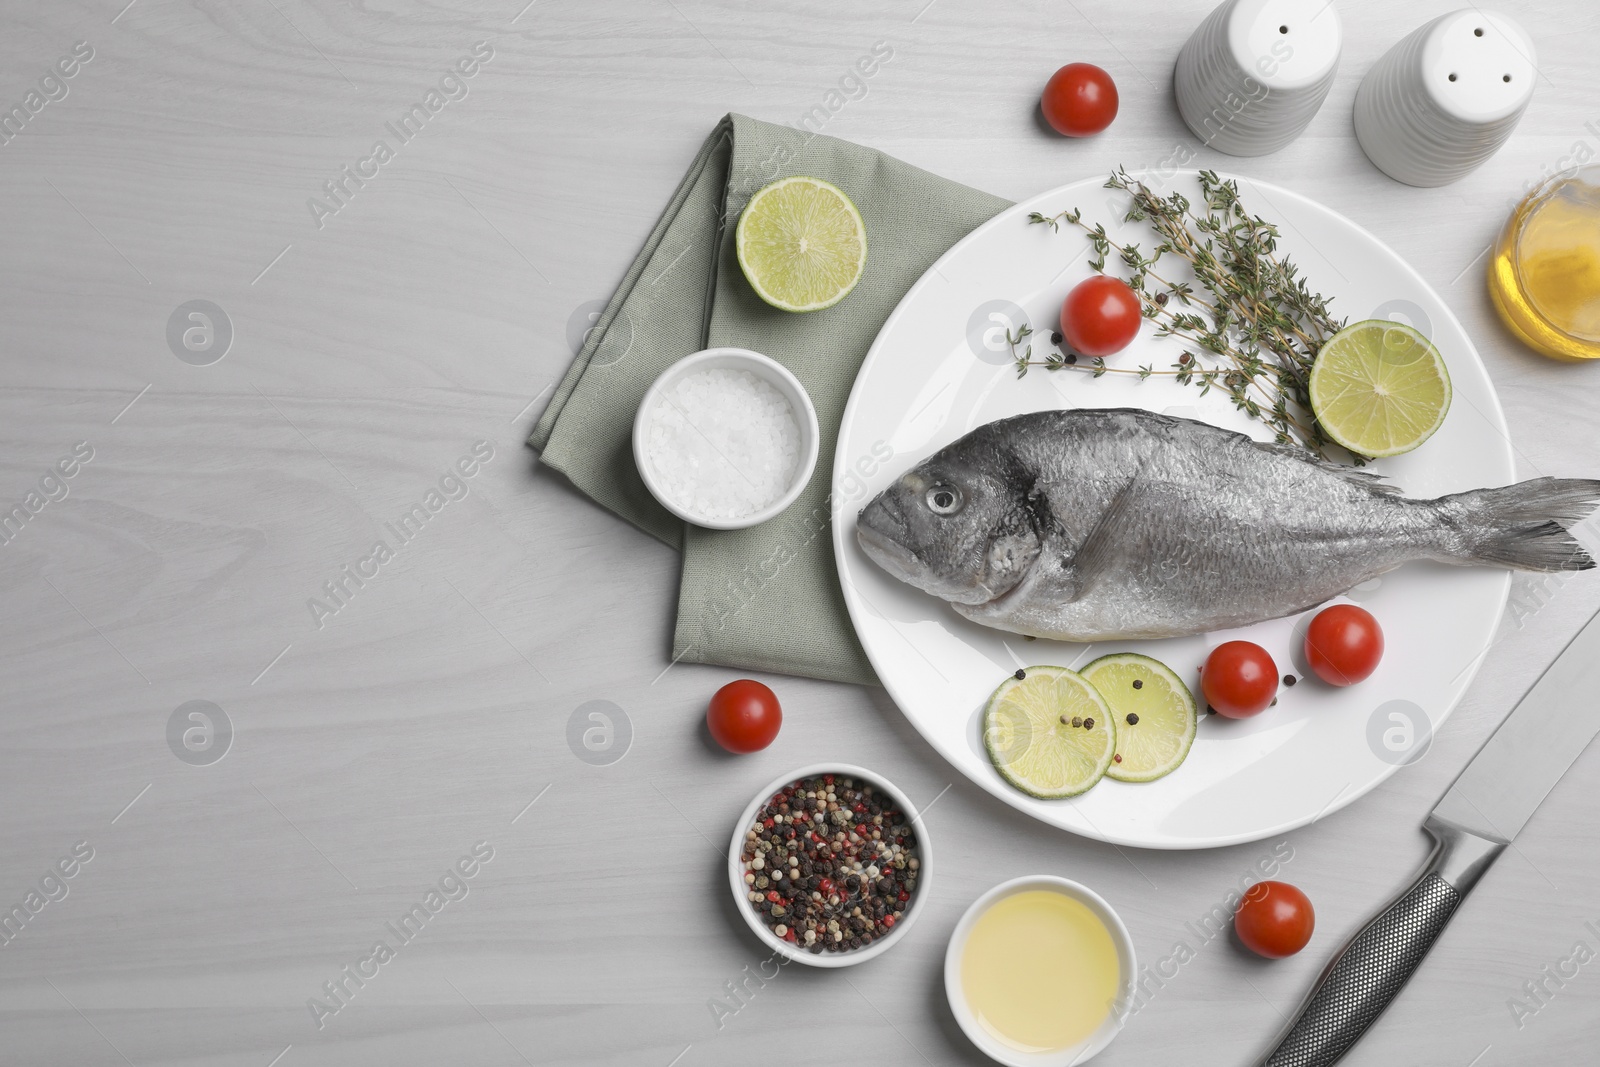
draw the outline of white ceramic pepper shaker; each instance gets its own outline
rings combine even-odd
[[[1342,22],[1331,0],[1224,0],[1201,24],[1180,51],[1174,73],[1174,90],[1182,117],[1195,136],[1208,145],[1229,154],[1251,156],[1275,152],[1296,138],[1307,127],[1332,87],[1342,46]]]
[[[1370,160],[1388,175],[1411,186],[1439,186],[1457,180],[1490,158],[1508,139],[1530,101],[1537,72],[1534,46],[1525,32],[1508,17],[1471,8],[1444,15],[1418,28],[1388,51],[1364,77],[1353,108],[1357,138]]]

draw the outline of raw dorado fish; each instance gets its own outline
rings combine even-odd
[[[1307,610],[1411,559],[1545,571],[1589,569],[1596,563],[1566,530],[1600,501],[1600,480],[1545,478],[1425,500],[1407,498],[1374,475],[1203,423],[1131,409],[1079,410],[1025,414],[981,426],[908,471],[859,513],[856,536],[867,555],[897,578],[941,598],[974,622],[1015,633],[1073,641],[1180,636],[1236,627]]]

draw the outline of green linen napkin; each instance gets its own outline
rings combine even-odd
[[[860,364],[888,315],[910,287],[944,251],[1009,202],[935,176],[866,147],[730,113],[710,135],[540,418],[529,440],[543,461],[603,506],[684,553],[673,659],[868,684],[878,683],[851,626],[839,583],[830,535],[832,467],[840,420]],[[638,475],[631,452],[631,427],[637,407],[650,384],[670,364],[705,347],[749,347],[786,365],[807,388],[817,412],[821,433],[817,468],[802,494],[781,516],[749,530],[715,531],[684,524],[655,502]],[[734,224],[750,195],[774,179],[797,174],[820,177],[840,186],[859,208],[868,231],[868,258],[863,276],[853,293],[829,310],[797,315],[766,306],[745,281],[734,254]]]

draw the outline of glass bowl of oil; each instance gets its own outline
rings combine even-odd
[[[1600,359],[1600,164],[1557,174],[1530,193],[1513,211],[1495,245],[1488,272],[1489,289],[1497,312],[1517,337],[1543,356],[1570,361]]]
[[[944,972],[947,999],[959,1025],[980,1052],[1008,1067],[1074,1067],[1103,1050],[1119,1032],[1132,1007],[1136,960],[1130,934],[1106,900],[1078,882],[1050,875],[1034,875],[1003,882],[976,899],[958,923],[948,944]]]

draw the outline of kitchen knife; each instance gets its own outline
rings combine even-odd
[[[1256,1067],[1328,1067],[1340,1060],[1400,992],[1478,879],[1522,828],[1559,779],[1600,730],[1600,617],[1597,613],[1576,635],[1469,763],[1423,823],[1437,844],[1413,883],[1337,951],[1297,1013]]]

